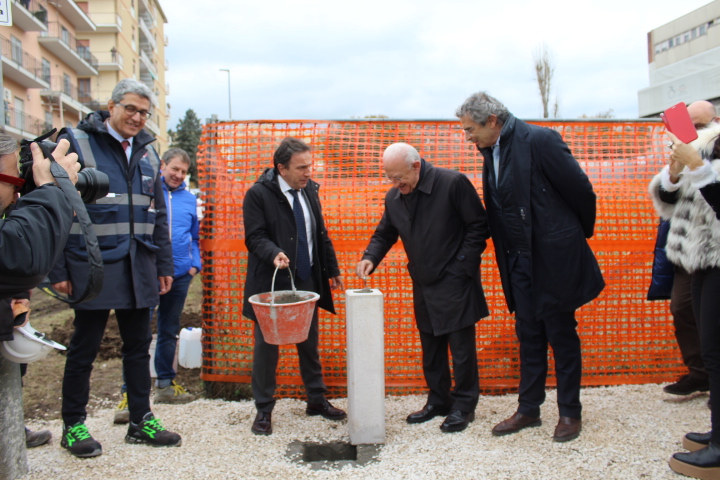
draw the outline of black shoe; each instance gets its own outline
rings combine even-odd
[[[708,446],[696,451],[688,453],[677,453],[672,456],[669,462],[670,468],[676,472],[690,477],[702,479],[713,479],[720,478],[720,444],[710,442]]]
[[[686,374],[680,378],[677,382],[666,386],[662,389],[666,393],[676,395],[686,396],[696,392],[704,392],[709,390],[709,383],[707,379],[703,380],[699,379],[688,374]]]
[[[306,414],[311,416],[320,415],[327,419],[332,420],[340,420],[345,419],[347,415],[345,411],[334,407],[325,399],[324,402],[319,404],[307,403]]]
[[[136,424],[131,421],[128,427],[128,432],[125,438],[126,443],[132,443],[147,444],[155,446],[181,446],[182,442],[180,435],[165,429],[159,419],[155,418],[151,412],[147,412],[140,423]]]
[[[468,425],[468,424],[474,420],[475,416],[474,412],[465,413],[465,412],[458,410],[452,410],[451,412],[443,422],[440,427],[441,431],[449,433],[452,432],[458,432],[464,430]]]
[[[711,432],[703,433],[696,433],[692,432],[685,435],[683,439],[683,448],[684,448],[692,452],[703,448],[709,445],[711,438]]]
[[[93,439],[83,421],[81,421],[70,427],[64,427],[63,436],[61,440],[61,446],[70,451],[70,453],[77,457],[84,458],[98,456],[102,454],[102,448],[100,443]]]
[[[33,431],[25,427],[26,441],[26,448],[34,448],[45,444],[49,442],[52,437],[52,433],[48,430]]]
[[[437,416],[446,416],[451,412],[449,407],[430,405],[432,404],[426,404],[421,410],[410,414],[406,419],[406,422],[410,424],[423,423],[428,421],[432,419]]]
[[[272,427],[271,412],[262,412],[258,411],[255,419],[251,428],[252,433],[259,435],[268,435],[272,434]]]

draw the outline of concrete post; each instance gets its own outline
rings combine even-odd
[[[0,355],[0,459],[0,480],[13,480],[22,476],[28,472],[27,455],[25,442],[24,423],[20,368],[19,364],[11,362]]]
[[[367,444],[385,444],[385,395],[383,295],[378,289],[368,289],[358,290],[346,290],[347,370],[348,380],[348,423],[350,443],[354,445]]]

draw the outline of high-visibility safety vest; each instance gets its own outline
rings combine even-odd
[[[67,128],[62,136],[68,139],[84,168],[96,168],[108,175],[110,187],[108,195],[86,206],[96,234],[104,262],[109,263],[117,262],[128,255],[131,241],[135,240],[143,244],[153,252],[159,248],[153,244],[153,234],[156,216],[155,195],[163,195],[162,191],[155,191],[155,183],[160,167],[160,160],[155,150],[149,144],[139,149],[134,147],[129,170],[126,166],[127,159],[119,143],[106,141],[112,137],[101,132],[95,134],[74,128]],[[88,259],[85,243],[79,224],[75,217],[66,248],[80,259]]]

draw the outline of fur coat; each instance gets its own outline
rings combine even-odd
[[[669,167],[667,166],[651,181],[649,189],[654,206],[661,218],[669,220],[671,224],[667,242],[667,257],[673,263],[682,267],[690,273],[713,267],[720,267],[720,222],[716,217],[715,213],[705,200],[698,188],[691,180],[690,170],[686,167],[681,173],[679,182],[671,184],[669,177]],[[698,139],[691,143],[705,160],[713,157],[713,149],[720,133],[720,124],[713,124],[708,127],[698,131]],[[709,161],[716,182],[720,179],[720,159]]]

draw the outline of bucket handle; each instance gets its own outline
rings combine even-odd
[[[272,280],[271,289],[271,307],[275,306],[274,305],[274,287],[276,275],[279,269],[279,266],[277,266],[274,272]],[[296,289],[293,278],[290,267],[289,269],[288,267],[288,272],[290,276],[293,294],[296,294]]]

